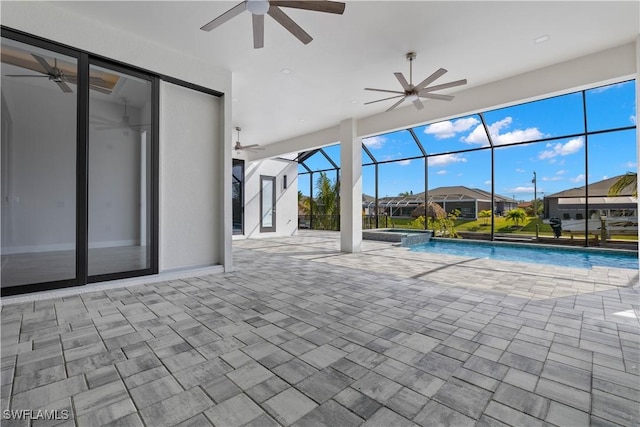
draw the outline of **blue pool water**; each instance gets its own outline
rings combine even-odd
[[[429,242],[409,247],[411,251],[419,252],[438,253],[478,258],[514,261],[589,269],[595,266],[634,269],[638,269],[638,255],[632,252],[610,252],[594,250],[589,250],[554,248],[542,246],[535,247],[518,245],[486,243],[482,242],[454,241],[433,239]]]

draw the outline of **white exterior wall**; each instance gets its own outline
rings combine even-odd
[[[234,238],[249,238],[291,236],[297,232],[298,226],[297,197],[298,193],[297,164],[279,160],[263,160],[245,164],[245,185],[244,236],[234,236]],[[260,175],[276,177],[276,232],[260,233]],[[287,189],[284,188],[284,175],[287,175]]]
[[[201,61],[132,34],[120,31],[56,7],[54,2],[2,2],[2,24],[8,27],[150,71],[221,92],[226,95],[218,101],[216,116],[203,121],[178,122],[171,115],[171,105],[162,100],[163,95],[168,101],[175,93],[163,82],[161,91],[160,124],[160,220],[160,271],[209,265],[223,265],[226,271],[232,270],[231,235],[231,149],[232,145],[231,84],[231,72],[213,67]],[[217,139],[211,142],[212,146],[189,146],[187,130],[207,132],[213,121],[217,123]],[[174,228],[178,223],[188,227],[192,237],[194,227],[206,227],[195,241],[180,237]],[[188,168],[197,168],[186,174]]]
[[[222,171],[215,165],[215,160],[222,156],[222,144],[216,136],[221,133],[221,100],[216,97],[162,81],[160,93],[160,219],[159,266],[161,271],[222,264],[220,249],[216,244],[223,235],[217,220],[223,213],[221,207],[224,199],[219,184]]]

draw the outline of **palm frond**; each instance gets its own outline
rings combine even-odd
[[[633,187],[632,196],[637,197],[638,195],[637,177],[637,173],[629,172],[619,177],[617,181],[610,187],[608,192],[608,196],[617,196],[623,193],[628,187]]]

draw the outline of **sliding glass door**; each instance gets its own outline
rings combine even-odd
[[[149,79],[112,66],[92,63],[90,67],[89,92],[88,191],[88,276],[94,276],[148,269],[150,265],[151,211],[151,189],[152,83]]]
[[[2,288],[21,286],[39,282],[73,283],[76,278],[76,169],[77,147],[76,143],[78,59],[71,55],[33,46],[2,37],[2,78],[1,82],[2,128],[1,152],[2,188],[1,280]]]
[[[1,287],[3,295],[50,289],[157,272],[157,236],[158,152],[157,135],[158,107],[158,77],[52,43],[2,29],[1,142]]]

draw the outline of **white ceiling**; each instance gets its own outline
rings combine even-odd
[[[389,101],[368,105],[362,103],[385,97],[362,89],[370,87],[398,90],[399,85],[392,72],[399,72],[409,75],[405,52],[415,51],[414,82],[419,81],[440,67],[450,70],[434,84],[467,78],[467,88],[485,84],[570,59],[635,41],[639,32],[639,5],[637,1],[614,2],[610,1],[495,1],[441,1],[348,1],[343,16],[292,9],[284,10],[315,39],[305,46],[267,15],[265,22],[265,48],[253,50],[250,13],[246,11],[211,32],[203,32],[199,28],[238,3],[225,1],[55,2],[56,7],[122,31],[152,40],[166,48],[188,54],[233,73],[233,126],[242,126],[242,144],[267,144],[333,126],[348,118],[360,118],[379,113],[394,103]],[[441,101],[425,101],[425,109],[436,109]],[[533,39],[548,34],[548,41],[537,45]],[[292,71],[287,76],[281,72],[284,68]],[[455,94],[455,90],[438,92]]]

